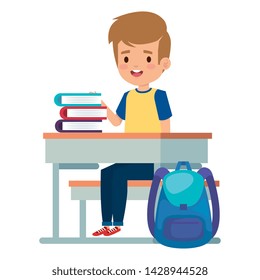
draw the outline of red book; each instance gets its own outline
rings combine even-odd
[[[105,106],[90,106],[74,107],[76,106],[71,107],[65,106],[60,109],[60,115],[62,119],[69,120],[103,120],[107,118],[107,107]]]

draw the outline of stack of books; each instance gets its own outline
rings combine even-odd
[[[54,103],[58,106],[62,107],[59,112],[62,119],[59,119],[55,124],[55,129],[59,132],[102,132],[102,121],[107,118],[107,107],[101,105],[101,93],[58,93],[54,98]]]

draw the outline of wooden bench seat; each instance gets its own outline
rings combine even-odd
[[[69,187],[100,187],[100,181],[96,180],[91,180],[85,181],[87,180],[82,180],[80,181],[69,181]],[[152,182],[151,180],[128,180],[128,187],[150,187]],[[219,181],[215,181],[216,186],[219,187]],[[205,185],[207,188],[207,183],[205,180]]]
[[[86,181],[82,180],[84,181],[69,181],[69,187],[71,187],[71,199],[74,200],[100,200],[100,181],[96,180],[90,180]],[[149,196],[150,189],[152,181],[150,180],[128,180],[128,194],[127,199],[132,200],[147,200]],[[215,181],[217,188],[219,185],[219,181]],[[205,180],[205,185],[207,188],[207,184]]]

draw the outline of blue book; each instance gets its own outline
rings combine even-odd
[[[54,98],[54,103],[58,106],[101,106],[101,93],[58,93]]]

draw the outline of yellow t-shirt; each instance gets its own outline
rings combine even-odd
[[[161,126],[160,121],[168,118],[172,116],[166,93],[166,92],[152,88],[147,91],[141,92],[135,89],[128,92],[124,95],[118,107],[117,112],[120,118],[125,119],[125,132],[138,132],[142,133],[151,132],[161,132]]]
[[[126,108],[125,127],[125,132],[161,132],[161,128],[154,97],[156,90],[152,88],[149,92],[143,93],[139,93],[135,90],[130,91],[127,96]]]

